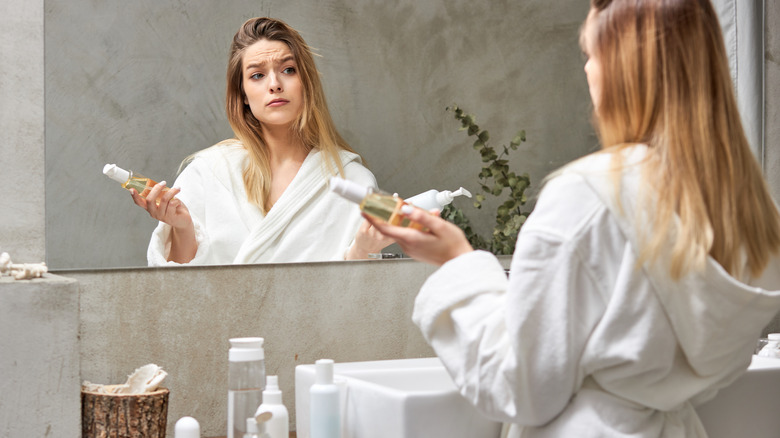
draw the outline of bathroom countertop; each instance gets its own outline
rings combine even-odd
[[[292,438],[296,438],[296,433],[295,431],[291,431],[289,437]],[[220,436],[218,437],[210,437],[213,438],[227,438],[224,436]]]

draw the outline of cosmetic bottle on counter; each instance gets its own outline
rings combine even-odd
[[[406,199],[406,203],[411,204],[425,210],[439,209],[439,210],[453,201],[456,196],[465,196],[471,199],[472,195],[466,188],[460,187],[458,190],[452,191],[447,190],[443,191],[439,191],[432,189]]]
[[[400,211],[403,206],[407,205],[405,201],[396,195],[391,195],[380,190],[363,186],[354,182],[337,177],[330,178],[330,190],[347,199],[360,205],[361,211],[368,215],[384,221],[392,225],[412,228],[420,230],[424,228],[421,224],[412,221],[405,217]]]
[[[341,432],[340,393],[338,387],[334,382],[333,373],[334,361],[329,359],[320,359],[315,362],[315,382],[310,389],[310,438],[340,438]]]
[[[186,416],[181,418],[175,423],[174,434],[175,438],[201,438],[200,426],[197,420],[192,417]]]
[[[254,418],[256,410],[262,401],[262,393],[265,383],[265,370],[263,345],[264,339],[259,337],[251,337],[249,338],[233,338],[229,340],[231,346],[229,350],[228,393],[227,438],[242,438],[246,432],[246,418]]]
[[[263,403],[257,408],[256,416],[260,415],[265,412],[269,412],[273,415],[268,421],[266,425],[267,432],[270,438],[289,438],[289,415],[287,409],[282,401],[282,393],[278,386],[278,376],[267,376],[265,389],[263,392]]]
[[[157,183],[156,181],[139,174],[134,173],[132,170],[126,170],[116,166],[116,164],[106,164],[103,169],[103,173],[114,181],[118,182],[126,189],[135,189],[139,195],[145,198]],[[169,187],[163,188],[163,192],[169,190]]]

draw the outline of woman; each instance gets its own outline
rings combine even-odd
[[[709,0],[594,0],[580,37],[588,59],[585,70],[603,150],[572,163],[549,178],[533,212],[519,234],[508,280],[495,256],[472,249],[457,227],[414,208],[407,216],[429,228],[429,234],[374,223],[382,233],[395,239],[409,255],[442,266],[426,281],[416,301],[413,318],[444,363],[463,395],[486,415],[510,423],[508,435],[517,437],[706,437],[706,433],[693,408],[735,380],[748,366],[756,340],[780,307],[780,217],[743,134],[718,21]]]
[[[147,253],[149,265],[180,264],[213,264],[310,261],[365,258],[393,242],[382,237],[362,221],[356,206],[328,191],[327,182],[330,176],[337,174],[366,186],[376,187],[374,175],[361,164],[361,159],[339,135],[331,118],[311,51],[297,31],[280,21],[268,18],[253,18],[244,23],[234,37],[228,63],[226,108],[229,121],[236,137],[194,154],[170,191],[165,191],[165,181],[158,184],[145,199],[132,190],[133,201],[160,222],[153,234]]]

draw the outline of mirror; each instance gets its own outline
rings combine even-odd
[[[530,174],[534,194],[546,173],[598,147],[589,119],[590,105],[578,43],[578,31],[589,5],[581,0],[498,2],[396,0],[392,2],[320,0],[293,2],[283,0],[212,2],[181,0],[131,2],[84,0],[45,0],[46,260],[52,270],[146,266],[146,247],[155,222],[132,202],[129,193],[100,173],[107,162],[171,183],[183,157],[232,136],[223,108],[227,55],[232,35],[247,18],[266,15],[282,19],[298,30],[315,51],[332,115],[343,136],[366,160],[382,189],[408,197],[429,189],[454,190],[461,186],[477,193],[481,159],[447,107],[455,103],[475,116],[481,128],[489,130],[493,147],[508,144],[518,130],[525,129],[528,141],[510,154],[510,168]],[[455,201],[481,230],[492,230],[494,209],[474,210],[468,201]]]

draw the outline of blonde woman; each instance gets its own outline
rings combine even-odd
[[[245,22],[234,36],[228,64],[226,109],[228,118],[236,137],[194,154],[170,190],[164,191],[165,181],[155,187],[145,199],[133,192],[133,201],[160,222],[153,234],[147,253],[149,265],[247,263],[313,261],[365,258],[393,242],[377,234],[360,216],[357,206],[331,193],[326,185],[329,177],[337,174],[365,186],[376,187],[375,178],[336,130],[330,115],[312,53],[299,33],[281,21],[269,18],[254,18]]]
[[[500,263],[489,253],[473,251],[457,227],[417,209],[407,214],[430,229],[428,234],[375,223],[381,232],[396,239],[407,254],[442,267],[427,280],[416,300],[413,319],[444,363],[463,395],[488,416],[506,422],[511,437],[707,437],[694,408],[736,379],[748,367],[756,340],[780,307],[780,217],[743,133],[728,69],[725,49],[718,21],[709,0],[594,0],[580,37],[587,58],[585,69],[603,150],[579,160],[555,173],[547,182],[530,217],[520,232],[508,280]]]

